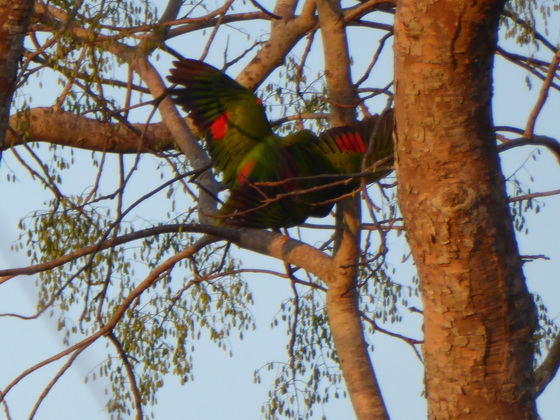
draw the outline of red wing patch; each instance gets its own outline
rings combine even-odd
[[[243,167],[241,169],[238,175],[238,180],[239,186],[243,186],[248,180],[250,174],[254,167],[256,163],[256,159],[252,159],[245,163]]]
[[[349,145],[349,140],[346,135],[346,133],[341,133],[340,135],[336,137],[336,141],[341,151],[343,152],[348,150],[352,150],[350,143]]]
[[[356,147],[357,151],[361,153],[365,153],[366,151],[365,143],[364,142],[360,135],[361,134],[356,133],[355,140]]]
[[[222,114],[212,123],[210,128],[212,136],[215,140],[220,140],[224,138],[228,128],[228,113],[226,112]]]
[[[350,133],[342,133],[336,137],[336,141],[339,148],[341,152],[350,151],[355,152],[366,153],[365,145],[360,135],[356,133],[348,132]]]

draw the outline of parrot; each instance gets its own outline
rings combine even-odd
[[[282,137],[275,134],[267,118],[262,102],[254,93],[209,64],[194,59],[182,59],[173,63],[168,80],[178,87],[169,89],[173,100],[187,112],[194,125],[205,140],[216,170],[222,174],[223,182],[230,188],[230,195],[215,216],[215,223],[258,228],[292,227],[302,223],[309,217],[326,217],[337,199],[360,186],[360,178],[343,179],[345,175],[361,173],[363,163],[365,168],[383,160],[382,168],[376,168],[366,179],[368,183],[384,177],[390,170],[393,151],[392,130],[392,111],[368,118],[349,127],[337,127],[326,131],[318,136],[309,130],[301,130]]]

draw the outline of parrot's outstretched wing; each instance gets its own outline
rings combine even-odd
[[[366,178],[366,182],[371,183],[384,177],[392,170],[394,149],[393,138],[393,115],[392,110],[386,110],[380,115],[374,115],[356,123],[351,126],[337,127],[327,130],[319,135],[320,142],[319,147],[323,155],[327,158],[338,173],[350,175],[360,173],[364,170],[374,172]],[[360,181],[348,183],[354,188]]]
[[[264,141],[273,134],[261,103],[254,93],[241,85],[219,70],[210,65],[200,61],[187,59],[175,62],[168,80],[183,87],[173,88],[170,92],[175,102],[187,111],[194,124],[205,138],[218,170],[223,172],[225,184],[235,182],[239,170],[238,165],[256,145]]]

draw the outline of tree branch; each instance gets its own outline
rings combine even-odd
[[[317,18],[315,15],[315,2],[311,0],[306,1],[299,16],[293,18],[289,11],[294,4],[291,0],[278,1],[274,10],[274,14],[285,17],[281,20],[274,20],[271,29],[271,34],[267,42],[238,76],[237,81],[252,90],[254,90],[279,66],[284,62],[286,56],[299,41],[311,30],[317,25]]]
[[[556,76],[556,71],[560,62],[560,51],[558,51],[553,58],[550,64],[546,77],[540,90],[538,98],[532,111],[529,116],[524,134],[524,137],[532,138],[537,117],[540,113],[547,99],[550,88],[555,76]]]
[[[545,197],[549,196],[558,195],[560,194],[560,189],[556,189],[558,190],[554,190],[543,192],[539,192],[527,194],[515,197],[510,197],[508,201],[513,202],[527,200],[540,197]]]
[[[557,373],[560,366],[560,334],[557,334],[545,360],[541,364],[535,371],[536,379],[536,393],[535,397],[537,397],[545,390],[547,385],[553,380]]]
[[[531,138],[523,137],[512,139],[508,139],[502,136],[498,135],[498,138],[503,141],[502,143],[497,146],[499,152],[505,151],[516,147],[527,146],[542,146],[546,147],[553,153],[560,164],[560,142],[552,137],[544,136],[534,136],[534,134]],[[496,130],[501,130],[499,129],[503,127],[496,127]]]
[[[9,124],[12,129],[6,135],[4,148],[0,150],[30,142],[47,142],[53,144],[80,148],[93,151],[117,153],[121,154],[152,153],[175,149],[176,144],[169,130],[163,123],[147,124],[131,124],[132,129],[120,123],[112,123],[104,122],[62,111],[54,112],[51,108],[45,107],[31,108],[27,114],[15,114],[10,117]]]
[[[336,217],[336,228],[333,263],[327,293],[327,309],[330,327],[345,383],[357,418],[362,420],[387,419],[388,415],[369,355],[361,321],[356,281],[357,277],[357,265],[360,253],[360,203],[359,196],[342,200],[337,206]],[[334,127],[352,123],[355,118],[355,102],[356,96],[350,73],[350,63],[344,18],[338,0],[316,0],[325,60],[325,72],[331,107],[331,122]]]
[[[221,227],[199,224],[175,224],[155,227],[138,231],[88,246],[43,264],[11,269],[0,270],[0,284],[17,275],[29,275],[48,270],[58,267],[68,262],[95,252],[120,245],[124,243],[160,234],[177,232],[202,233],[213,236],[215,240],[228,240],[242,248],[281,260],[304,269],[322,280],[329,279],[331,259],[328,255],[304,243],[276,233],[262,230],[245,228],[241,229],[219,226]]]

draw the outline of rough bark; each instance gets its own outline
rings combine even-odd
[[[23,40],[32,14],[33,6],[33,0],[23,0],[19,1],[7,0],[0,0],[0,153],[1,153],[4,137],[7,127],[11,103],[17,72],[17,67],[23,53]]]
[[[532,334],[536,324],[535,309],[525,285],[510,217],[492,129],[491,103],[492,85],[491,76],[498,21],[504,2],[493,0],[474,2],[453,0],[434,3],[428,0],[399,2],[395,25],[395,58],[397,142],[396,153],[400,204],[421,282],[424,314],[426,380],[429,417],[433,419],[522,419],[535,418]]]
[[[332,267],[332,273],[329,277],[327,295],[327,307],[330,328],[345,382],[357,419],[362,420],[388,419],[387,412],[369,355],[360,316],[357,288],[357,265],[360,254],[360,206],[359,197],[345,199],[337,205],[337,229]],[[355,93],[351,78],[349,66],[339,64],[350,62],[343,17],[338,0],[317,0],[317,7],[325,60],[325,72],[329,96],[333,103],[331,107],[331,124],[337,126],[351,123],[355,117],[355,110],[352,106],[355,98]]]

